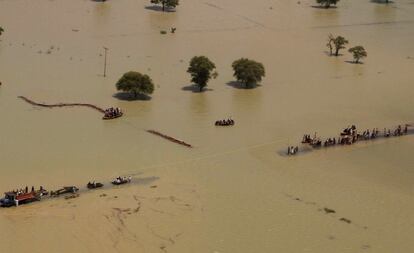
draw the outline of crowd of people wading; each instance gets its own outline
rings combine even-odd
[[[406,124],[403,128],[400,124],[393,130],[385,128],[380,132],[377,127],[371,130],[368,129],[359,134],[355,125],[345,128],[340,134],[339,138],[329,138],[322,142],[322,140],[314,134],[314,136],[312,139],[311,135],[306,134],[303,136],[302,143],[307,144],[314,148],[322,147],[322,146],[326,147],[338,145],[350,145],[362,140],[370,140],[375,139],[381,137],[400,136],[404,135],[408,133],[408,125]],[[299,151],[299,147],[290,146],[289,145],[287,155],[296,155]]]

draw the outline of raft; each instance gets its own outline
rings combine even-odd
[[[122,112],[118,113],[120,114],[114,115],[110,117],[107,115],[105,115],[101,118],[104,120],[109,120],[121,117],[122,115],[123,117],[123,113]]]

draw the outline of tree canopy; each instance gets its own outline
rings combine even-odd
[[[360,59],[367,57],[367,53],[364,47],[360,46],[357,46],[350,48],[348,51],[353,54],[353,56],[355,63],[359,63]]]
[[[237,81],[238,81],[244,84],[246,88],[249,88],[255,85],[263,79],[261,78],[265,76],[265,69],[262,63],[257,62],[253,60],[250,60],[246,58],[241,58],[241,59],[234,61],[232,65],[234,72],[234,77],[236,77]]]
[[[316,0],[317,3],[326,8],[328,8],[332,5],[336,5],[340,0]]]
[[[327,46],[329,48],[331,56],[332,54],[333,56],[333,50],[335,47],[335,56],[339,56],[339,51],[342,49],[346,48],[345,45],[349,43],[344,37],[340,36],[334,37],[331,33],[328,37],[328,41]]]
[[[178,4],[179,6],[179,0],[151,0],[152,5],[153,4],[158,4],[156,5],[161,4],[162,6],[162,11],[165,11],[165,7],[170,8],[175,8]]]
[[[1,34],[5,31],[4,30],[0,25],[0,35],[3,35]]]
[[[214,63],[204,56],[194,56],[191,60],[187,72],[191,74],[191,81],[197,85],[199,86],[200,92],[202,91],[204,87],[206,87],[208,82],[212,77],[215,78],[218,76],[217,72],[212,73],[212,71],[216,68]]]
[[[120,78],[116,84],[116,86],[117,90],[127,92],[133,94],[135,98],[136,97],[140,94],[141,95],[145,95],[152,94],[154,90],[154,85],[152,80],[148,75],[133,71],[131,71],[126,73]]]

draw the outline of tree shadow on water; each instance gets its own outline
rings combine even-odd
[[[364,63],[360,61],[358,62],[353,61],[349,60],[347,60],[344,62],[351,64],[360,65],[364,64]]]
[[[378,4],[391,4],[395,2],[390,0],[388,2],[385,0],[371,0],[370,2]]]
[[[326,7],[321,5],[311,5],[312,8],[319,9],[329,10],[330,9],[336,9],[337,7],[338,6],[333,6],[331,5],[330,7]]]
[[[144,94],[138,94],[136,97],[132,94],[125,92],[119,92],[115,94],[114,93],[113,97],[119,99],[119,100],[128,101],[135,101],[139,100],[144,101],[148,101],[152,99],[153,98],[149,96]]]
[[[234,88],[239,89],[247,89],[245,90],[254,89],[262,86],[259,84],[252,85],[250,86],[246,86],[243,84],[239,82],[235,81],[229,81],[231,82],[227,82],[226,85],[227,85]]]
[[[329,51],[324,51],[324,54],[330,57],[339,58],[339,57],[345,55],[341,53],[338,53],[338,55],[335,55],[334,51],[331,55]]]
[[[163,6],[153,5],[149,5],[144,7],[145,9],[159,12],[173,13],[177,11],[176,10],[172,8],[165,7],[165,9],[163,12],[162,7]]]
[[[182,90],[185,91],[190,91],[194,93],[202,93],[208,91],[212,91],[214,90],[207,87],[203,88],[204,89],[200,91],[200,89],[197,85],[191,84],[190,85],[182,87]]]

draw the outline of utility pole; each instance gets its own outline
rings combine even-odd
[[[106,77],[107,60],[107,52],[109,49],[105,47],[103,47],[105,51],[104,56],[104,72],[103,76]]]

